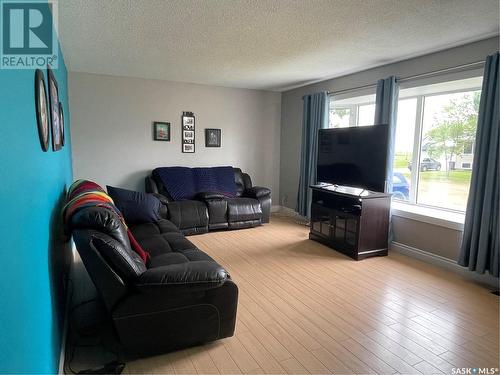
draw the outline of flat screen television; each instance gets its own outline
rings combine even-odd
[[[383,192],[385,187],[388,137],[388,125],[374,125],[370,126],[324,129],[319,130],[317,169],[317,182],[351,186],[379,192]]]

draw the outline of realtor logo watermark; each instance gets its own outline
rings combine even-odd
[[[452,370],[451,374],[454,375],[494,375],[499,373],[499,369],[497,368],[490,368],[482,367],[484,368],[474,367],[468,367],[466,368],[452,368]]]
[[[58,66],[59,53],[56,30],[57,20],[57,1],[42,2],[19,0],[0,0],[0,69],[28,69],[45,68],[49,66],[55,70]]]

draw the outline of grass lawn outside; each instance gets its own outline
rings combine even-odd
[[[419,175],[420,181],[424,182],[445,182],[459,185],[464,184],[469,185],[471,178],[471,170],[455,170],[449,171],[448,176],[446,172],[442,170],[440,171],[420,171]],[[404,175],[409,183],[411,179],[411,171],[406,168],[399,168],[395,167],[395,171],[399,172]]]
[[[419,180],[418,195],[417,199],[418,203],[455,210],[465,211],[471,178],[471,170],[452,170],[447,173],[444,169],[440,171],[420,171],[419,176]],[[403,174],[407,180],[409,185],[411,182],[411,172],[408,168],[408,160],[411,159],[411,154],[396,154],[394,166],[394,171]]]
[[[447,175],[446,171],[432,171],[420,172],[420,181],[445,181],[449,183],[458,184],[465,184],[469,185],[471,177],[471,170],[451,170]]]
[[[408,168],[408,163],[410,162],[412,158],[412,154],[410,153],[397,153],[395,154],[394,167],[396,169]]]
[[[444,169],[440,171],[420,171],[420,181],[437,181],[461,184],[469,184],[471,177],[471,170],[452,170],[447,173]],[[396,153],[395,157],[394,166],[394,170],[399,172],[403,174],[409,182],[411,179],[411,172],[408,168],[408,164],[412,159],[411,153]]]

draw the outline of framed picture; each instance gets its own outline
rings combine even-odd
[[[49,66],[47,69],[48,73],[49,100],[50,114],[51,119],[52,139],[52,147],[54,151],[58,151],[62,148],[61,129],[59,110],[58,84],[52,71]]]
[[[184,113],[188,115],[183,115],[183,130],[194,130],[194,116],[192,116],[192,113],[188,112],[186,112]]]
[[[208,147],[221,147],[221,129],[212,129],[208,128],[206,129],[205,130],[205,146]]]
[[[186,143],[182,145],[182,152],[185,153],[193,153],[195,152],[194,148],[194,144],[188,144]]]
[[[154,140],[159,141],[170,141],[170,123],[166,122],[154,122]]]
[[[190,143],[190,144],[194,143],[194,131],[190,130],[183,130],[183,137],[184,143]]]
[[[193,112],[183,112],[182,119],[182,153],[195,153],[195,118]]]
[[[48,106],[47,95],[44,77],[42,70],[38,69],[35,72],[35,105],[39,138],[41,147],[44,152],[48,151],[49,143],[49,119]]]
[[[65,144],[65,124],[63,107],[61,102],[59,102],[59,109],[60,127],[61,141],[61,145],[64,146]]]

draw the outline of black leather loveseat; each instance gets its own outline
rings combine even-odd
[[[165,352],[230,336],[234,333],[237,307],[238,289],[224,268],[217,263],[209,256],[194,246],[170,221],[164,220],[133,225],[129,227],[138,243],[150,252],[151,259],[146,266],[137,253],[132,250],[126,229],[115,213],[103,207],[88,207],[76,212],[68,223],[79,253],[112,318],[114,326],[126,353],[133,357]]]
[[[233,168],[235,189],[234,196],[229,196],[219,191],[206,191],[194,188],[192,196],[187,199],[177,200],[173,198],[171,193],[160,175],[161,170],[170,168],[156,168],[145,180],[146,192],[154,194],[168,209],[167,218],[172,222],[186,235],[200,233],[205,233],[210,230],[251,228],[269,222],[271,207],[271,192],[269,188],[252,186],[251,178],[247,173],[243,173],[240,168]],[[193,168],[208,170],[218,168],[231,168],[229,167],[217,167],[213,168]],[[172,167],[176,168],[191,169],[180,167]]]

